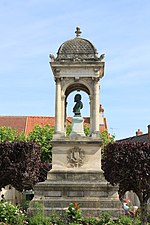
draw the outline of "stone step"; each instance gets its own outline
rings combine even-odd
[[[71,202],[76,202],[80,203],[81,207],[86,208],[120,208],[121,206],[120,202],[117,200],[105,198],[89,198],[85,197],[77,198],[76,197],[65,199],[67,198],[58,198],[60,199],[52,198],[44,198],[40,199],[36,197],[37,198],[34,198],[31,206],[38,202],[39,203],[43,204],[44,208],[59,208],[59,207],[63,208],[67,208]]]
[[[119,208],[102,208],[96,209],[98,208],[93,208],[87,207],[89,208],[83,208],[81,207],[82,216],[91,217],[91,216],[100,217],[100,216],[103,212],[107,212],[111,214],[114,218],[118,217],[118,216],[123,214],[123,210],[121,208],[117,209]],[[63,207],[65,208],[60,207],[54,208],[48,208],[44,207],[43,211],[44,215],[49,215],[47,216],[52,215],[58,213],[60,215],[64,215],[66,213],[66,209],[69,207]],[[29,212],[33,212],[31,213],[37,212],[37,209],[35,208],[30,207]]]
[[[94,182],[92,181],[99,182],[106,182],[105,178],[104,177],[103,172],[102,170],[98,171],[86,170],[83,171],[79,169],[78,171],[71,170],[69,171],[57,171],[52,169],[52,170],[49,171],[47,178],[48,181],[63,181],[61,180],[65,181],[63,182],[68,181],[76,182],[85,181],[89,182],[87,181]]]
[[[35,203],[40,203],[43,208],[43,212],[47,213],[51,213],[56,211],[60,211],[64,212],[68,207],[70,202],[77,202],[81,204],[81,208],[84,214],[89,214],[97,216],[100,212],[106,209],[111,212],[116,212],[121,209],[121,204],[117,197],[117,193],[118,187],[114,187],[108,184],[103,178],[101,171],[94,174],[93,172],[84,173],[83,171],[77,172],[61,172],[59,173],[55,171],[49,173],[48,179],[44,182],[39,183],[35,185],[34,192],[34,197],[30,204],[29,211],[35,211],[34,206]]]
[[[59,182],[54,182],[44,181],[46,182],[41,182],[35,185],[35,189],[37,190],[38,188],[38,190],[42,189],[47,190],[55,188],[55,190],[58,189],[66,187],[67,188],[71,188],[76,189],[81,188],[86,189],[84,188],[88,189],[89,188],[101,190],[105,189],[109,190],[113,189],[114,190],[115,188],[117,192],[118,188],[119,187],[114,187],[110,185],[106,182],[82,182],[84,181],[78,182],[72,182],[68,181],[64,182],[63,180],[63,182],[57,181]]]
[[[35,186],[35,196],[51,197],[55,198],[64,197],[99,197],[97,198],[103,197],[107,197],[113,195],[113,193],[116,193],[118,189],[117,187],[113,187],[109,185],[107,185],[106,181],[104,184],[104,182],[100,184],[96,183],[84,182],[75,183],[69,182],[49,182],[45,181],[47,182],[40,183]]]
[[[35,185],[38,186],[42,186],[42,187],[46,185],[52,186],[53,185],[58,185],[63,186],[65,185],[70,186],[68,185],[75,186],[73,185],[79,186],[84,185],[89,186],[93,186],[91,185],[95,186],[99,186],[101,185],[102,187],[108,185],[108,186],[110,185],[106,182],[98,182],[92,181],[94,182],[90,181],[62,181],[64,182],[60,181],[50,181],[46,180],[45,182],[41,182]]]

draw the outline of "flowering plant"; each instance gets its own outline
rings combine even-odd
[[[16,206],[15,206],[9,202],[3,201],[5,202],[0,202],[0,222],[4,222],[1,224],[6,224],[15,225],[13,224],[19,225],[23,225],[29,223],[26,220],[26,216],[22,210],[21,210]]]
[[[76,203],[70,203],[68,209],[66,211],[68,220],[70,221],[68,222],[80,222],[82,220],[81,215],[81,213],[80,204],[75,202]]]

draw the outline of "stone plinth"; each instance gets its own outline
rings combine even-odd
[[[120,203],[116,194],[117,188],[109,185],[105,180],[102,172],[96,171],[77,172],[69,171],[71,172],[59,171],[50,171],[48,175],[48,179],[44,182],[40,183],[35,186],[35,196],[30,206],[30,210],[33,211],[32,205],[36,202],[40,202],[43,204],[43,208],[44,212],[48,215],[55,212],[62,212],[66,210],[70,202],[76,202],[80,203],[83,215],[90,216],[99,216],[102,211],[107,211],[111,213],[111,214],[115,216],[121,211],[121,207]]]
[[[121,210],[121,206],[117,196],[117,187],[113,187],[109,185],[104,178],[103,173],[101,169],[101,149],[102,141],[99,139],[94,139],[90,137],[83,137],[79,135],[74,135],[74,136],[66,138],[52,140],[53,149],[52,166],[52,170],[48,174],[46,182],[38,183],[35,187],[35,195],[30,205],[30,211],[34,211],[34,207],[32,207],[34,202],[41,202],[43,205],[43,209],[46,215],[52,213],[56,211],[61,212],[65,211],[68,206],[70,202],[77,202],[81,204],[81,208],[84,215],[91,216],[99,216],[102,211],[108,211],[114,215]]]
[[[83,125],[84,120],[83,117],[73,117],[72,120],[72,131],[70,135],[71,136],[75,135],[73,134],[78,134],[82,136],[85,136],[84,132]]]
[[[78,134],[72,134],[71,136],[63,138],[56,139],[51,141],[53,147],[52,150],[52,171],[72,171],[74,172],[91,170],[94,171],[101,171],[101,147],[102,143],[101,139],[94,139],[91,137],[84,137]]]

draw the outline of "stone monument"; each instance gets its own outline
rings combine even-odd
[[[30,209],[33,210],[32,203],[37,202],[42,202],[44,211],[48,214],[55,211],[61,211],[65,210],[70,202],[79,202],[81,205],[82,211],[84,215],[98,216],[100,212],[106,210],[112,212],[118,211],[120,205],[116,194],[117,188],[109,185],[104,178],[102,169],[101,168],[101,150],[103,143],[100,137],[99,124],[99,98],[100,80],[104,74],[104,53],[99,57],[96,49],[90,41],[80,37],[81,32],[79,26],[76,29],[76,37],[63,43],[58,50],[57,57],[50,55],[51,60],[50,65],[52,69],[56,86],[55,119],[55,133],[51,142],[52,146],[52,168],[49,172],[45,182],[38,183],[35,187],[35,196],[30,205]],[[75,103],[73,110],[74,115],[72,119],[72,131],[69,137],[66,136],[66,117],[67,97],[74,91],[83,91],[88,94],[90,102],[90,137],[85,136],[83,129],[83,119],[81,115],[81,111],[84,104],[81,100],[81,96],[79,93],[75,95],[74,99]]]

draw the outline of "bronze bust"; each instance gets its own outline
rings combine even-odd
[[[76,94],[74,98],[74,102],[76,102],[75,106],[73,108],[74,116],[77,117],[77,116],[81,117],[80,109],[84,108],[83,107],[83,103],[81,101],[81,95],[80,94]]]

